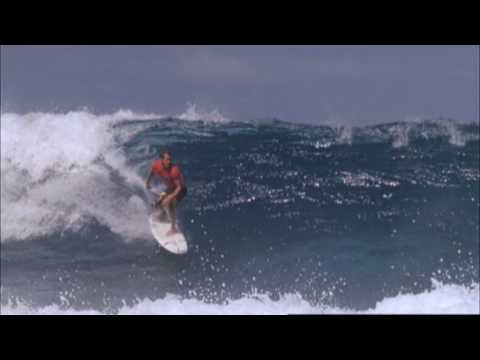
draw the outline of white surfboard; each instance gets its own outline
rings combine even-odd
[[[171,226],[170,222],[166,222],[165,219],[161,219],[161,211],[156,211],[151,214],[149,218],[152,233],[157,242],[164,248],[170,252],[177,254],[185,254],[188,250],[187,242],[183,234],[179,231],[176,235],[166,236],[166,233],[170,230]]]

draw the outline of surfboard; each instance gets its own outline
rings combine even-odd
[[[170,222],[166,218],[161,211],[157,210],[152,213],[149,217],[150,224],[152,233],[157,242],[165,249],[170,252],[176,254],[185,254],[188,250],[187,243],[184,235],[180,232],[174,235],[170,236],[166,236],[166,234],[169,230],[171,226]]]

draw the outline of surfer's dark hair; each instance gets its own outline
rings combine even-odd
[[[166,150],[161,150],[159,153],[159,157],[163,159],[167,154],[171,156],[171,155],[170,151]]]

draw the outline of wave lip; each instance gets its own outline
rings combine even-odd
[[[186,111],[182,113],[175,116],[174,118],[181,120],[194,121],[201,121],[209,123],[227,123],[231,121],[220,113],[218,109],[214,109],[210,111],[206,111],[198,110],[196,104],[189,103]]]

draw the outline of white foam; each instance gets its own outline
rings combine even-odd
[[[277,301],[271,299],[266,295],[259,295],[245,296],[239,299],[229,301],[225,304],[212,304],[194,299],[183,299],[177,296],[169,295],[162,299],[153,300],[145,299],[132,306],[123,306],[117,313],[121,315],[188,314],[202,315],[206,314],[223,315],[273,315],[296,314],[479,314],[479,283],[469,287],[457,285],[447,285],[436,283],[433,290],[417,294],[404,294],[382,300],[374,308],[364,311],[358,311],[326,306],[312,306],[298,294],[286,294]],[[76,310],[55,305],[35,309],[21,303],[17,305],[8,304],[1,307],[1,314],[5,315],[12,314],[50,314],[54,315],[65,314],[102,314],[94,310]]]
[[[132,110],[128,109],[121,109],[111,115],[107,115],[110,117],[117,120],[154,120],[163,118],[167,117],[164,115],[156,113],[143,113],[133,112]]]
[[[444,285],[435,281],[433,290],[417,294],[404,294],[389,298],[387,298],[376,304],[375,308],[367,312],[377,314],[480,314],[479,284],[478,283],[471,287],[466,287],[458,285]]]
[[[410,142],[409,135],[411,125],[407,123],[408,124],[402,124],[398,126],[393,126],[390,130],[393,141],[393,147],[396,148],[405,147],[409,145],[409,140]]]
[[[352,143],[353,129],[351,126],[342,126],[340,127],[336,127],[334,128],[337,134],[337,142],[340,144],[346,144],[351,145]]]
[[[465,145],[467,141],[466,137],[464,136],[458,128],[456,124],[450,121],[445,123],[445,125],[444,125],[449,136],[449,143],[452,145],[460,147],[466,146]]]
[[[442,119],[442,118],[431,120],[416,118],[408,121],[396,124],[384,124],[388,126],[386,135],[380,128],[375,126],[371,127],[361,128],[360,130],[372,140],[381,141],[391,141],[394,148],[403,148],[409,146],[411,140],[419,137],[427,140],[442,137],[448,137],[449,144],[459,147],[464,147],[468,141],[478,141],[479,135],[468,131],[463,131],[461,125],[463,124],[450,119]],[[467,122],[462,125],[469,125]]]
[[[221,114],[218,109],[214,109],[210,111],[206,111],[198,110],[196,104],[189,103],[186,111],[182,113],[175,116],[177,118],[181,120],[196,121],[204,121],[210,123],[225,123],[231,121]]]
[[[136,238],[149,234],[148,225],[145,219],[146,208],[138,196],[124,191],[124,195],[119,195],[120,185],[113,183],[110,177],[112,168],[128,186],[143,186],[143,179],[130,167],[126,165],[126,158],[115,138],[132,129],[113,128],[116,123],[129,119],[146,120],[159,118],[157,114],[136,114],[127,110],[121,110],[113,114],[105,115],[95,115],[85,111],[62,113],[30,113],[23,115],[7,113],[1,115],[1,240],[6,241],[14,239],[21,240],[65,229],[76,229],[89,217],[94,217],[115,232],[120,233],[128,238]]]

